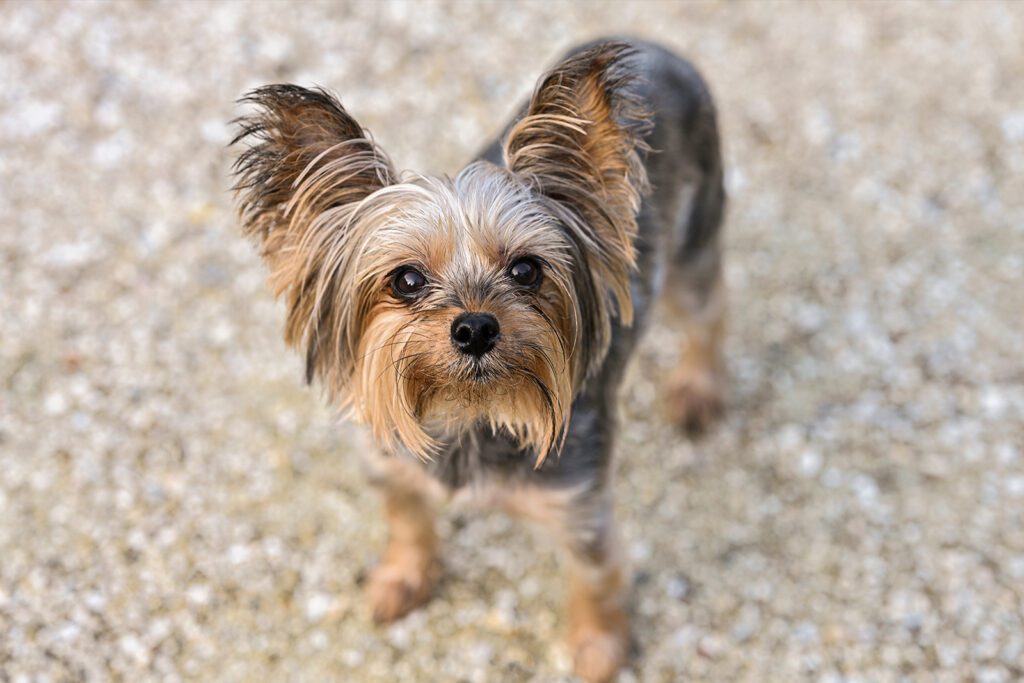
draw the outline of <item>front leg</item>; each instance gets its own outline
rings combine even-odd
[[[626,604],[628,583],[627,575],[613,531],[609,528],[593,547],[583,550],[570,548],[568,618],[568,640],[573,656],[576,674],[589,683],[601,683],[612,680],[618,671],[625,663],[629,648],[629,624]]]
[[[375,481],[382,493],[384,512],[389,531],[389,540],[381,561],[370,575],[366,592],[372,616],[377,623],[387,623],[399,618],[428,601],[440,576],[439,539],[434,525],[435,512],[423,483],[406,472],[397,472],[393,469],[388,475]]]

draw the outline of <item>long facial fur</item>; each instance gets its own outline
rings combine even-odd
[[[510,433],[523,447],[535,450],[538,466],[564,433],[574,395],[607,352],[611,316],[630,318],[629,274],[634,265],[635,212],[646,181],[638,157],[643,118],[629,95],[628,47],[607,43],[569,59],[541,79],[525,117],[510,132],[506,142],[507,170],[476,161],[450,180],[396,174],[387,158],[334,98],[322,91],[271,85],[248,95],[257,112],[240,120],[239,140],[250,143],[235,165],[242,229],[261,244],[274,291],[287,302],[286,342],[306,351],[307,379],[319,378],[330,396],[368,424],[388,450],[401,446],[428,458],[438,441],[482,420]],[[500,322],[502,336],[495,348],[476,363],[454,349],[450,339],[451,320],[463,311],[492,313]],[[389,287],[392,273],[411,264],[427,276],[429,289],[413,303],[396,299]],[[507,268],[516,258],[529,255],[541,262],[545,277],[538,292],[524,292],[507,279]]]

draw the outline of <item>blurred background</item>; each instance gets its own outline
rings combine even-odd
[[[453,174],[503,124],[544,68],[575,42],[614,32],[658,39],[694,60],[719,101],[731,197],[726,243],[731,305],[729,414],[704,440],[683,439],[660,417],[657,377],[672,365],[677,332],[671,325],[652,329],[625,391],[617,506],[633,567],[637,657],[622,681],[1012,681],[1024,672],[1024,3],[343,2],[321,3],[167,2],[4,2],[0,8],[0,681],[570,681],[570,662],[561,641],[563,583],[549,542],[499,515],[448,514],[445,581],[429,607],[388,628],[375,629],[363,610],[359,585],[383,543],[384,527],[351,451],[371,446],[302,385],[301,363],[280,342],[283,308],[272,300],[255,250],[238,236],[229,194],[230,122],[243,91],[271,81],[330,87],[403,168]]]

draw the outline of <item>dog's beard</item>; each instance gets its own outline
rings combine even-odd
[[[443,441],[479,424],[508,433],[523,448],[534,452],[538,467],[563,438],[571,407],[573,388],[566,349],[559,333],[545,323],[531,325],[528,334],[509,326],[497,348],[478,359],[458,353],[452,346],[445,321],[451,316],[437,315],[434,320],[419,318],[405,311],[388,310],[375,316],[363,336],[359,362],[347,396],[355,415],[369,425],[375,437],[391,451],[401,446],[428,460]]]

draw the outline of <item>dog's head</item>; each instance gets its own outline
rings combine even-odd
[[[536,450],[538,465],[564,433],[573,397],[607,352],[613,315],[631,321],[629,276],[634,264],[635,216],[645,179],[638,154],[643,117],[629,91],[628,47],[607,43],[567,59],[540,80],[525,116],[510,130],[505,141],[505,169],[482,161],[470,164],[451,180],[397,174],[386,156],[335,99],[323,91],[284,85],[261,87],[244,98],[256,111],[240,120],[239,140],[250,144],[236,162],[237,190],[244,231],[260,242],[274,291],[287,302],[286,341],[305,351],[308,381],[319,377],[329,394],[368,424],[385,448],[401,445],[426,458],[440,437],[482,421],[509,432],[524,447]]]

